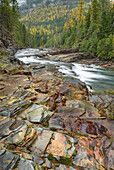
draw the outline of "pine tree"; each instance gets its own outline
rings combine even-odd
[[[14,12],[17,14],[19,9],[17,0],[9,0],[10,3],[13,11]]]
[[[12,11],[9,4],[8,0],[1,0],[0,4],[1,2],[0,9],[0,25],[1,37],[3,37],[6,30],[9,31],[13,30],[12,29],[12,23],[13,25],[12,20]]]
[[[5,0],[0,0],[0,39],[5,42],[10,42],[6,40],[11,39],[9,40],[13,42],[11,43],[16,43],[14,44],[20,47],[25,46],[26,46],[27,43],[30,43],[28,42],[27,41],[27,35],[29,38],[29,34],[26,31],[26,30],[25,26],[21,23],[20,22],[18,19],[18,11],[17,0],[9,0],[11,1]],[[30,38],[29,39],[30,41]]]
[[[86,33],[87,33],[88,28],[89,29],[91,22],[90,18],[91,16],[91,8],[89,7],[87,14],[86,12],[85,23],[85,27],[86,31],[85,29]]]
[[[101,0],[100,3],[100,36],[99,34],[100,38],[100,39],[106,37],[111,33],[112,23],[112,18],[113,18],[111,14],[112,8],[111,10],[111,5],[109,1],[110,0]]]
[[[99,19],[99,11],[100,13],[99,9],[99,5],[100,5],[98,1],[99,0],[92,0],[91,5],[91,22],[95,24],[98,23]]]

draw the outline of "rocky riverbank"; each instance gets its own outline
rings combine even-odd
[[[29,65],[28,67],[18,60],[13,57],[8,56],[8,54],[2,54],[0,58],[0,125],[0,169],[37,169],[85,169],[113,169],[114,152],[113,139],[113,111],[114,105],[113,100],[113,96],[106,96],[108,95],[100,96],[94,95],[89,92],[85,84],[77,79],[74,84],[68,81],[58,73],[52,72],[45,67],[45,65],[36,65],[38,66]],[[44,53],[41,56],[46,57]]]
[[[57,50],[53,50],[53,52],[49,53],[52,55],[48,57],[50,58],[49,59],[54,61],[58,61],[69,62],[67,63],[72,62],[74,62],[82,64],[93,64],[102,66],[108,68],[114,69],[114,59],[110,60],[103,60],[96,57],[96,56],[89,52],[79,52],[79,50],[77,49],[55,49]]]
[[[42,58],[51,60],[52,61],[58,61],[65,62],[69,63],[74,62],[82,64],[92,64],[99,65],[103,67],[114,69],[114,61],[113,57],[112,60],[105,60],[97,58],[96,56],[89,52],[80,52],[79,49],[70,48],[66,49],[51,48],[49,49],[50,48],[47,49],[43,48],[42,50],[41,48],[39,54],[37,51],[36,56],[34,53],[33,56]],[[29,58],[29,53],[28,56]]]

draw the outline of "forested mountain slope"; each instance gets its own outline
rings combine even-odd
[[[79,48],[80,51],[88,51],[93,53],[99,57],[100,58],[105,59],[109,59],[114,58],[114,53],[113,49],[114,41],[114,34],[113,36],[114,30],[114,5],[113,1],[107,0],[102,0],[100,1],[96,0],[92,0],[92,1],[89,8],[88,8],[87,12],[83,11],[85,10],[84,5],[85,4],[84,0],[80,0],[78,5],[78,9],[73,17],[65,23],[63,31],[60,38],[59,37],[59,41],[54,42],[59,45],[61,44],[64,46],[73,46]]]
[[[37,41],[36,45],[39,46],[46,44],[46,42],[54,37],[55,33],[59,33],[63,31],[63,28],[65,23],[72,14],[72,12],[76,13],[77,4],[77,0],[44,0],[46,1],[37,0],[31,1],[27,0],[27,3],[20,8],[20,11],[22,16],[20,20],[23,24],[24,23],[30,32],[36,36],[38,41]],[[87,4],[85,4],[85,8],[87,8]],[[88,2],[88,0],[85,1]],[[49,44],[51,45],[50,42]]]
[[[78,1],[74,0],[42,0],[44,1],[37,0],[31,1],[27,0],[25,5],[20,8],[22,16],[19,20],[26,25],[28,31],[35,36],[35,47],[41,46],[52,47],[73,47],[77,48],[81,51],[88,51],[93,53],[99,57],[105,59],[109,59],[113,58],[113,44],[114,38],[113,34],[114,30],[114,5],[113,1],[107,0],[92,0],[91,2],[82,0]]]
[[[21,47],[29,46],[36,47],[72,47],[76,48],[80,51],[87,51],[92,53],[100,58],[105,59],[112,59],[114,55],[113,52],[113,46],[114,38],[113,34],[114,30],[114,2],[110,0],[92,0],[90,3],[89,0],[78,0],[80,1],[72,0],[32,0],[34,1],[27,0],[24,4],[20,6],[20,22],[18,19],[19,15],[18,14],[18,9],[17,0],[1,0],[0,13],[0,36],[3,41],[8,39],[9,36],[13,41],[16,46]],[[8,40],[5,45],[7,46]]]

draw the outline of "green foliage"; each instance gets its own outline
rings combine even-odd
[[[29,45],[31,41],[30,37],[31,37],[29,33],[26,30],[25,26],[21,23],[20,22],[18,19],[18,5],[17,0],[1,0],[0,3],[0,35],[1,39],[7,41],[9,38],[15,46],[20,47],[27,46]],[[32,43],[33,45],[33,40]]]
[[[84,38],[81,44],[80,49],[82,51],[88,51],[88,50],[90,46],[90,41],[85,38],[85,40]]]
[[[76,47],[78,47],[80,51],[88,51],[93,53],[99,57],[99,58],[106,59],[111,59],[113,56],[113,46],[112,48],[113,40],[113,23],[114,7],[113,3],[110,2],[110,0],[104,0],[100,1],[96,0],[92,0],[92,2],[87,11],[84,22],[81,24],[77,24],[79,23],[75,21],[75,28],[74,26],[72,30],[72,21],[71,23],[72,18],[70,16],[69,19],[65,24],[61,38],[60,45],[67,47],[71,46]],[[75,17],[73,18],[76,18],[76,14]]]
[[[113,29],[114,3],[109,0],[101,0],[103,1],[96,0],[92,0],[91,5],[86,5],[84,1],[82,0],[78,2],[74,0],[69,1],[67,0],[59,0],[61,1],[56,0],[52,2],[51,0],[47,0],[44,5],[41,0],[32,0],[34,1],[27,0],[27,4],[20,8],[23,8],[26,15],[23,14],[23,17],[18,20],[18,7],[17,0],[1,0],[0,13],[0,37],[5,38],[10,35],[13,39],[15,44],[19,47],[28,46],[32,46],[39,47],[37,46],[54,47],[78,47],[80,51],[89,51],[93,53],[102,59],[111,59],[113,56],[113,47],[112,45],[114,40],[113,35],[114,30]],[[33,4],[35,4],[37,8],[33,8]],[[31,12],[27,9],[31,8]],[[82,17],[80,19],[80,12]],[[90,0],[86,0],[87,3]],[[26,28],[29,30],[27,32]],[[24,23],[26,27],[25,29]]]
[[[11,5],[11,7],[14,13],[17,14],[19,9],[17,0],[9,0],[9,2]]]
[[[52,154],[49,154],[48,157],[49,160],[54,160],[54,158]]]
[[[45,45],[45,47],[54,47],[54,41],[52,36],[49,40],[48,39]]]
[[[78,155],[77,154],[77,151],[75,149],[73,155],[74,156]]]
[[[94,31],[88,41],[89,41],[90,45],[88,50],[91,52],[93,52],[95,55],[97,52],[97,46],[98,40],[98,36],[96,31]]]
[[[60,163],[63,164],[72,166],[72,162],[71,158],[67,157],[69,158],[65,157],[60,157]]]
[[[91,22],[95,24],[98,24],[99,20],[100,8],[100,4],[98,0],[92,0],[91,5]]]
[[[68,0],[59,0],[61,1],[56,0],[52,2],[51,0],[48,0],[46,4],[43,4],[42,1],[37,2],[36,0],[35,3],[37,6],[36,8],[32,8],[31,13],[28,9],[25,17],[22,12],[21,10],[22,16],[19,20],[27,26],[25,27],[31,30],[29,31],[37,37],[35,38],[37,46],[57,46],[60,44],[61,40],[61,39],[57,34],[61,33],[63,30],[64,25],[68,18],[72,13],[72,8],[75,12],[76,11],[77,1],[73,0],[69,3]],[[31,8],[34,3],[32,2],[34,1],[29,1],[29,0],[27,1],[27,5],[30,5]],[[52,36],[54,39],[54,40],[52,40]],[[24,13],[26,12],[24,9]],[[56,43],[54,42],[56,41]],[[55,39],[56,38],[56,40]]]
[[[99,41],[97,47],[97,54],[99,58],[106,59],[110,59],[114,56],[113,52],[113,48],[112,43],[113,45],[113,40],[114,36],[111,34],[106,38],[104,38]]]
[[[0,29],[2,36],[4,34],[4,30],[8,30],[7,29],[10,31],[11,31],[13,26],[12,27],[13,19],[13,11],[12,11],[8,2],[8,0],[3,0],[1,1],[0,10]]]
[[[84,28],[85,26],[85,31],[87,34],[87,30],[89,29],[91,23],[90,19],[91,13],[90,15],[91,10],[90,6],[88,10],[88,11],[85,17],[85,23]]]

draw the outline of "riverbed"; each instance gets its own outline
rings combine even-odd
[[[88,169],[113,169],[114,151],[113,139],[114,135],[114,108],[114,104],[113,95],[105,94],[104,90],[108,89],[109,90],[113,89],[113,70],[106,69],[98,65],[88,64],[84,62],[84,64],[80,64],[76,62],[68,62],[59,60],[58,55],[60,57],[64,55],[58,54],[56,56],[51,54],[51,50],[47,49],[24,49],[18,51],[15,55],[15,57],[11,56],[1,56],[0,65],[1,63],[0,84],[0,161],[1,159],[0,169],[48,169]],[[72,54],[70,54],[70,58],[72,59]],[[68,60],[69,54],[64,54],[67,55]]]
[[[48,69],[49,70],[59,72],[63,75],[61,76],[67,77],[71,82],[75,80],[76,79],[78,79],[87,84],[88,89],[93,92],[102,93],[106,92],[107,91],[113,91],[114,89],[114,70],[112,69],[105,68],[98,65],[90,64],[91,65],[85,64],[81,64],[74,62],[69,63],[56,61],[51,61],[49,60],[50,56],[49,52],[51,52],[47,49],[43,50],[35,49],[29,49],[31,48],[27,49],[19,50],[15,55],[18,59],[24,62],[25,64],[30,65],[34,65],[41,64],[45,65]],[[41,57],[41,56],[45,56],[46,57]]]

